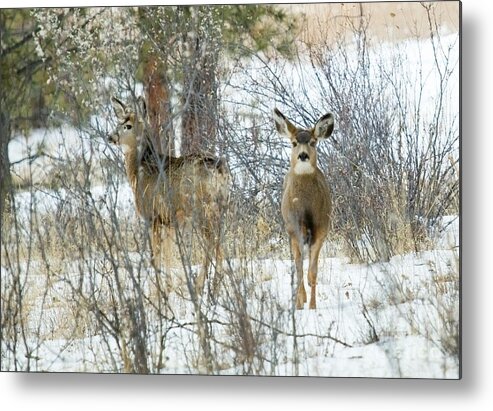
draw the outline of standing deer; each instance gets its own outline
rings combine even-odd
[[[128,107],[114,96],[111,101],[118,121],[116,129],[109,137],[110,142],[123,146],[126,172],[134,195],[135,204],[138,214],[149,224],[151,233],[151,261],[154,268],[159,268],[161,257],[161,228],[165,226],[167,239],[171,236],[173,229],[177,226],[183,239],[190,235],[192,227],[196,227],[208,247],[215,252],[216,273],[221,260],[220,239],[220,230],[222,215],[228,194],[229,171],[226,162],[222,159],[199,155],[179,157],[164,156],[155,152],[147,132],[146,117],[146,105],[142,96],[138,100],[141,114]],[[197,293],[201,291],[208,272],[211,259],[206,249],[203,270],[196,282]],[[214,279],[214,291],[216,291],[219,279],[217,274]]]
[[[327,139],[331,134],[334,127],[334,116],[329,113],[320,118],[313,128],[307,130],[295,127],[278,109],[274,109],[274,117],[276,128],[279,134],[290,139],[292,144],[290,168],[284,179],[281,210],[286,230],[290,238],[292,252],[294,256],[297,275],[296,308],[301,310],[307,299],[304,283],[303,270],[303,246],[308,245],[309,252],[308,284],[311,288],[310,309],[316,309],[316,288],[319,253],[329,229],[331,209],[331,196],[329,187],[324,175],[317,166],[317,156],[316,145],[319,139]]]

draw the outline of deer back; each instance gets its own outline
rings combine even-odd
[[[224,160],[209,156],[198,156],[172,157],[167,157],[165,164],[165,170],[168,181],[167,187],[168,197],[171,201],[174,210],[178,211],[189,217],[208,217],[209,214],[217,212],[217,207],[226,199],[228,192],[229,172]]]

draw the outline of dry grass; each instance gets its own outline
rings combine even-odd
[[[328,38],[336,42],[342,37],[351,40],[354,28],[359,26],[363,20],[369,22],[367,30],[368,37],[376,41],[396,41],[411,38],[422,38],[429,37],[429,24],[426,11],[420,2],[379,2],[374,3],[336,3],[314,4],[301,4],[283,5],[282,7],[292,13],[304,16],[302,27],[301,39],[308,44],[315,44]],[[436,18],[437,23],[444,33],[457,32],[459,28],[459,2],[439,2],[423,3],[427,5],[432,5]]]

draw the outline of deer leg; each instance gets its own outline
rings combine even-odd
[[[214,276],[212,288],[212,294],[214,298],[218,295],[220,285],[221,285],[223,275],[222,268],[222,263],[223,257],[221,247],[221,237],[219,234],[215,240],[215,263]]]
[[[152,266],[156,269],[160,269],[161,257],[161,225],[160,220],[157,218],[152,221],[151,246],[151,262]]]
[[[311,295],[309,307],[311,309],[316,309],[316,288],[318,268],[318,262],[319,254],[325,238],[324,236],[321,237],[316,239],[316,240],[310,247],[309,267],[308,274],[308,283],[311,288]]]
[[[165,229],[164,238],[161,248],[162,259],[164,259],[164,266],[167,273],[169,273],[171,269],[173,260],[173,255],[175,244],[174,240],[175,238],[174,228],[169,225],[164,225],[164,231]],[[165,278],[166,291],[168,295],[174,288],[174,277],[168,274]]]
[[[196,278],[195,285],[196,292],[198,296],[202,294],[207,276],[209,267],[209,262],[207,257],[204,259],[204,263],[200,273],[198,274]]]
[[[166,268],[168,269],[171,267],[171,263],[173,258],[174,235],[173,228],[168,225],[164,226],[165,230],[164,247],[163,255]]]
[[[301,247],[299,242],[294,235],[291,239],[291,247],[295,262],[297,277],[296,307],[296,309],[303,309],[303,306],[307,299],[303,278],[303,262],[302,258]]]
[[[210,256],[208,252],[209,247],[205,246],[210,244],[210,236],[207,230],[203,230],[201,234],[203,234],[201,240],[206,243],[202,246],[203,260],[201,271],[197,276],[196,281],[196,291],[197,295],[201,295],[204,289],[205,281],[208,277],[208,275],[210,264]]]

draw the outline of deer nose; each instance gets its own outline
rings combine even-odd
[[[309,157],[307,153],[303,152],[299,154],[298,159],[302,161],[306,161]]]

